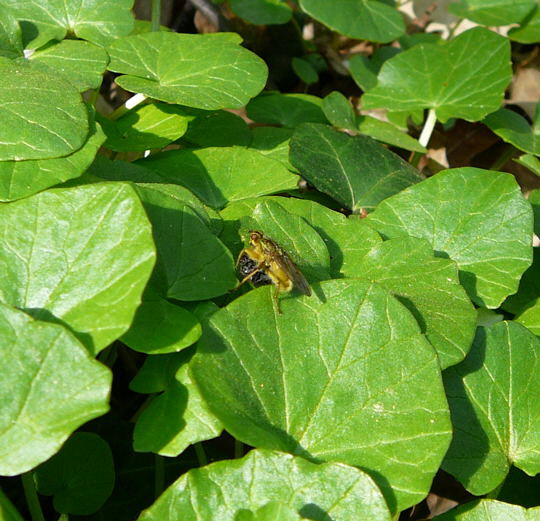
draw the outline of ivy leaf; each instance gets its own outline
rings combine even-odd
[[[537,336],[540,336],[540,298],[536,298],[536,299],[528,304],[526,309],[517,316],[516,316],[515,320],[529,329],[533,333]]]
[[[43,320],[59,321],[70,328],[96,354],[128,329],[154,264],[155,253],[149,223],[139,198],[130,186],[120,183],[99,183],[75,187],[49,190],[24,199],[0,206],[0,294],[3,301],[26,311]]]
[[[120,86],[129,91],[140,93],[158,100],[209,110],[242,107],[263,89],[267,76],[267,67],[259,57],[239,45],[241,41],[240,37],[233,33],[221,33],[198,35],[163,32],[154,32],[117,39],[109,48],[110,62],[109,69],[125,75],[114,79]]]
[[[518,291],[514,294],[508,297],[503,303],[501,307],[505,310],[515,314],[519,314],[532,304],[530,303],[540,296],[540,248],[533,248],[533,263],[524,273],[520,280]]]
[[[182,352],[148,356],[145,360],[142,366],[130,383],[129,387],[132,391],[143,394],[150,394],[162,392],[174,384],[176,374],[182,365],[186,363],[190,356],[186,350]]]
[[[540,507],[526,509],[519,505],[510,504],[490,499],[484,499],[467,503],[457,507],[444,514],[436,517],[442,521],[540,521]]]
[[[272,305],[271,288],[260,288],[249,292],[212,315],[190,363],[193,377],[210,408],[234,437],[252,446],[277,449],[325,461],[337,461],[361,467],[371,474],[385,495],[392,511],[400,511],[424,497],[446,451],[452,433],[435,350],[420,333],[418,324],[404,306],[379,286],[352,279],[325,281],[313,287],[314,293],[311,297],[288,296],[281,298],[282,315],[276,315]]]
[[[178,521],[188,519],[199,521],[215,519],[218,514],[222,519],[235,519],[234,515],[244,510],[257,510],[270,502],[284,502],[291,509],[316,521],[333,518],[343,521],[356,521],[360,519],[376,519],[380,521],[390,521],[391,517],[382,495],[368,475],[356,468],[334,463],[316,464],[297,457],[272,451],[254,450],[240,460],[222,461],[197,469],[193,469],[182,476],[165,491],[154,504],[141,515],[140,521],[155,521],[159,520]]]
[[[112,492],[114,485],[115,474],[112,452],[106,441],[96,434],[88,432],[76,432],[67,441],[58,453],[39,467],[35,473],[37,488],[41,495],[54,496],[54,507],[57,512],[84,515],[92,514],[100,509]]]
[[[540,341],[524,327],[514,322],[500,322],[488,328],[479,328],[469,355],[462,363],[445,371],[444,380],[454,427],[454,436],[443,465],[444,469],[453,475],[473,494],[480,495],[490,492],[504,480],[512,464],[531,475],[537,474],[540,470],[538,447],[540,442],[540,405],[536,397],[540,394]]]
[[[310,183],[348,208],[356,212],[363,208],[373,208],[382,200],[421,180],[420,174],[411,166],[396,155],[366,136],[351,136],[337,131],[327,126],[318,124],[305,124],[296,129],[290,144],[290,161]]]
[[[231,0],[231,8],[236,15],[251,23],[260,25],[277,24],[283,24],[288,22],[292,16],[292,8],[283,0]]]
[[[220,209],[228,203],[247,198],[274,193],[296,188],[298,176],[292,174],[280,163],[264,156],[257,151],[239,147],[210,147],[197,150],[173,150],[153,155],[146,159],[137,161],[136,164],[156,171],[169,182],[179,184],[189,189],[204,202],[213,208]]]
[[[109,44],[118,37],[129,34],[133,27],[133,17],[131,10],[134,0],[115,0],[112,4],[107,2],[97,2],[93,0],[81,0],[74,2],[67,2],[55,0],[27,0],[23,2],[19,0],[3,0],[4,4],[10,9],[14,17],[22,23],[23,33],[27,48],[36,49],[51,40],[63,40],[68,34],[72,34],[79,38],[104,46]]]
[[[108,398],[112,378],[109,370],[91,358],[87,351],[68,330],[59,325],[42,322],[33,319],[23,312],[0,303],[0,334],[2,341],[0,352],[0,362],[3,369],[3,375],[0,381],[0,398],[3,404],[0,419],[0,474],[10,476],[26,472],[49,458],[58,451],[71,432],[86,422],[108,411]]]
[[[531,13],[531,14],[521,21],[521,26],[511,28],[508,32],[508,36],[511,40],[526,44],[532,44],[540,41],[540,8],[536,7]]]
[[[400,36],[406,31],[401,14],[393,7],[382,1],[368,0],[334,0],[330,3],[325,0],[300,0],[300,5],[303,11],[332,29],[344,35],[352,38],[383,43],[391,42]]]
[[[289,145],[293,130],[288,128],[272,127],[259,126],[252,129],[252,139],[249,147],[258,151],[265,156],[280,162],[290,171],[296,171],[289,161]]]
[[[11,59],[23,56],[23,52],[22,35],[20,26],[8,8],[0,4],[0,56],[4,56]]]
[[[535,0],[460,0],[449,4],[448,9],[453,14],[487,26],[494,26],[507,25],[520,22],[532,11],[536,4]]]
[[[323,99],[322,105],[322,109],[329,122],[335,127],[346,129],[354,129],[356,126],[356,116],[351,105],[345,96],[338,91],[333,91]]]
[[[420,144],[417,140],[397,128],[392,124],[369,116],[357,116],[356,123],[358,129],[361,133],[369,136],[378,141],[402,148],[406,150],[415,151],[421,153],[426,153],[427,149]]]
[[[509,294],[516,293],[520,277],[531,262],[532,212],[530,205],[524,198],[513,176],[503,173],[472,168],[458,168],[444,171],[382,202],[365,221],[386,238],[409,236],[427,239],[435,251],[447,255],[458,264],[461,282],[472,300],[485,307],[496,309]]]
[[[318,73],[316,69],[311,62],[303,58],[293,57],[291,61],[291,65],[295,73],[302,81],[308,85],[314,84],[318,81],[319,77]]]
[[[0,128],[0,160],[29,160],[54,158],[71,154],[82,147],[88,135],[88,112],[77,89],[64,78],[53,75],[50,70],[44,71],[42,67],[27,62],[19,63],[0,57],[0,75],[4,79],[0,93],[0,120],[4,121]]]
[[[385,108],[391,111],[412,111],[429,108],[434,109],[439,120],[445,123],[450,118],[460,118],[469,121],[478,121],[490,113],[498,109],[503,99],[504,92],[512,77],[510,58],[510,44],[508,40],[489,30],[479,27],[467,31],[447,42],[439,44],[419,44],[391,58],[384,63],[378,76],[378,84],[363,95],[362,102],[364,108]]]

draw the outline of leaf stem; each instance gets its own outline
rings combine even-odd
[[[44,517],[36,490],[32,472],[27,472],[23,474],[22,473],[21,478],[22,482],[25,496],[30,513],[33,521],[44,521]]]
[[[151,31],[156,32],[160,30],[161,10],[161,0],[152,0],[151,19]]]
[[[420,136],[418,140],[422,146],[426,147],[429,142],[437,120],[435,110],[433,109],[429,109],[427,117],[423,128]]]
[[[158,498],[164,490],[165,482],[165,472],[164,459],[160,454],[155,454],[155,469],[154,486],[154,490],[155,498]]]
[[[138,93],[133,96],[127,100],[124,104],[120,106],[116,109],[110,114],[109,119],[114,120],[118,119],[136,106],[143,102],[146,98],[145,94]]]
[[[200,467],[207,465],[208,461],[203,447],[202,446],[200,442],[198,442],[194,444],[194,446],[195,450],[199,464]]]
[[[19,513],[5,494],[0,489],[0,498],[1,512],[4,514],[5,518],[14,521],[24,521],[22,517],[21,517]]]

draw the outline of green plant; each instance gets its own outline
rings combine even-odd
[[[294,520],[421,519],[420,505],[433,488],[445,498],[450,474],[467,492],[481,498],[435,517],[445,520],[540,519],[538,500],[529,489],[540,469],[540,312],[539,258],[532,245],[533,231],[539,233],[540,190],[533,190],[527,200],[507,164],[512,155],[533,178],[540,173],[537,109],[533,122],[501,105],[519,52],[540,41],[539,9],[535,0],[497,0],[487,10],[481,0],[461,0],[448,7],[453,14],[476,22],[478,26],[446,39],[429,32],[414,33],[391,0],[234,0],[200,4],[230,31],[207,34],[181,34],[159,26],[160,2],[153,0],[153,22],[133,22],[132,1],[0,0],[0,476],[0,519],[231,520]],[[312,296],[281,295],[279,315],[272,303],[272,288],[237,288],[235,262],[248,230],[259,230],[285,249],[311,284]],[[466,122],[496,135],[506,147],[486,165],[470,164],[450,169],[426,163],[436,123],[441,135]],[[369,51],[338,59],[359,40],[370,43]],[[260,42],[284,38],[293,54]],[[506,37],[484,27],[515,23]],[[303,41],[300,30],[312,27],[316,37]],[[336,73],[349,76],[339,91]],[[369,110],[385,110],[384,122]]]

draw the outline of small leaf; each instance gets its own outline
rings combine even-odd
[[[437,520],[444,521],[540,521],[540,507],[526,509],[518,505],[514,505],[490,499],[482,499],[459,506],[442,515],[436,517]]]
[[[187,371],[187,365],[183,365],[177,373],[176,378],[163,393],[153,399],[139,417],[135,426],[133,446],[135,451],[144,452],[151,452],[172,457],[181,454],[189,445],[219,436],[223,428],[221,422],[209,411],[198,390],[192,381]]]
[[[359,131],[364,134],[369,136],[378,141],[402,148],[406,150],[414,151],[426,154],[427,150],[417,140],[400,130],[390,123],[368,116],[358,116],[356,120],[356,124]]]
[[[0,161],[11,160],[46,159],[68,155],[81,148],[88,136],[88,112],[78,91],[64,78],[60,78],[29,62],[19,63],[0,57],[0,75],[4,79],[0,93],[0,120],[4,121],[0,128]]]
[[[449,4],[448,10],[459,17],[466,18],[477,23],[489,26],[496,26],[507,25],[520,22],[532,11],[536,4],[535,0],[490,0],[486,2],[486,0],[459,0]]]
[[[161,392],[165,390],[174,384],[176,374],[179,368],[188,360],[192,353],[185,351],[177,353],[173,353],[161,355],[154,355],[146,357],[142,367],[130,383],[129,388],[135,392],[145,394],[151,394]]]
[[[139,151],[155,148],[163,148],[180,137],[186,132],[189,121],[194,118],[189,115],[181,107],[163,103],[152,103],[139,106],[114,122],[102,116],[99,120],[107,136],[105,146],[111,150],[120,152]]]
[[[54,496],[54,507],[57,512],[81,515],[88,515],[98,511],[113,491],[115,477],[113,457],[109,445],[99,435],[89,432],[76,432],[69,438],[60,451],[49,460],[42,464],[35,472],[37,488],[40,493],[49,496]]]
[[[0,399],[3,405],[0,417],[0,475],[12,476],[28,471],[49,458],[58,451],[71,432],[86,422],[108,411],[108,398],[112,378],[109,370],[91,358],[87,351],[68,330],[61,326],[35,320],[20,311],[0,303],[0,334],[3,343],[0,349],[0,364],[3,369],[0,381]]]
[[[472,168],[458,168],[444,171],[382,202],[365,221],[385,237],[411,236],[428,239],[434,251],[443,252],[458,264],[461,282],[472,300],[485,307],[497,308],[505,298],[517,290],[520,277],[531,262],[532,212],[530,205],[523,197],[514,177],[509,174]]]
[[[2,0],[17,19],[22,22],[23,31],[27,46],[33,49],[40,47],[51,40],[63,40],[68,34],[72,34],[82,39],[87,40],[102,46],[106,46],[119,37],[130,33],[133,27],[133,16],[131,12],[134,0],[116,0],[112,3],[95,2],[94,0],[80,0],[76,2],[59,2],[55,0],[27,0],[23,2],[19,0]]]
[[[315,123],[327,123],[327,120],[322,109],[322,99],[315,96],[304,94],[263,93],[251,101],[247,106],[247,114],[249,118],[259,123],[274,124],[278,124],[287,127],[295,127],[302,123],[312,122]]]
[[[489,30],[478,27],[464,32],[452,40],[439,44],[420,44],[391,58],[384,63],[378,76],[378,84],[362,96],[363,108],[385,108],[391,111],[412,111],[420,109],[434,109],[438,119],[444,123],[450,118],[460,118],[470,121],[478,121],[490,113],[498,109],[503,99],[504,92],[512,77],[510,58],[510,45],[508,40]]]
[[[351,105],[345,96],[338,91],[333,91],[323,99],[322,105],[322,109],[329,122],[335,127],[346,129],[356,129],[356,116]]]
[[[540,405],[537,398],[540,394],[540,341],[524,327],[514,322],[500,322],[489,328],[479,328],[469,355],[462,363],[445,371],[444,380],[454,427],[454,437],[442,467],[457,478],[472,494],[479,495],[487,493],[502,483],[512,463],[532,476],[540,471],[540,461],[538,449],[540,441]]]
[[[296,188],[298,177],[288,172],[286,168],[278,162],[265,157],[257,151],[239,147],[211,147],[197,150],[173,150],[153,155],[146,159],[137,161],[136,164],[155,170],[170,182],[179,184],[189,189],[204,202],[214,208],[219,209],[228,203],[251,197],[270,194]]]
[[[267,67],[259,57],[239,45],[240,37],[233,33],[220,33],[199,35],[162,32],[154,32],[117,39],[109,49],[111,60],[109,69],[126,75],[114,79],[120,86],[129,91],[140,93],[159,100],[209,110],[228,108],[240,108],[261,91],[264,86],[267,75]]]
[[[368,57],[358,54],[351,56],[349,63],[349,70],[354,81],[362,90],[366,91],[374,87],[377,83],[377,77],[378,71],[371,60]]]
[[[275,315],[271,299],[272,288],[260,288],[249,292],[212,315],[190,363],[193,377],[210,408],[234,437],[252,446],[278,449],[320,460],[337,461],[361,467],[371,474],[382,490],[393,511],[400,511],[424,498],[450,441],[451,429],[435,351],[420,333],[418,325],[406,308],[379,286],[352,279],[325,281],[314,287],[312,297],[285,296],[281,298],[282,315]]]
[[[346,465],[331,463],[318,465],[297,457],[272,451],[254,450],[240,460],[222,461],[197,469],[193,469],[182,476],[165,491],[154,504],[141,515],[140,521],[179,521],[189,519],[195,521],[205,521],[219,517],[232,521],[241,510],[257,510],[270,502],[286,500],[286,505],[300,514],[314,520],[335,519],[342,521],[357,521],[361,519],[376,519],[380,521],[390,521],[391,517],[382,495],[369,476],[360,470]]]
[[[326,0],[300,0],[300,7],[308,14],[337,32],[355,39],[368,40],[381,43],[391,42],[405,32],[405,28],[401,14],[393,7],[382,1],[368,0],[334,0],[330,3]]]
[[[131,322],[154,263],[155,253],[149,223],[139,199],[131,187],[121,183],[99,183],[70,188],[60,188],[46,191],[24,199],[0,206],[0,293],[2,301],[22,309],[43,320],[59,321],[70,328],[92,352],[97,353],[127,330]]]
[[[501,109],[487,116],[483,121],[493,132],[506,142],[527,153],[535,155],[540,155],[540,125],[537,127],[531,127],[525,118],[514,112],[507,109]]]
[[[319,78],[317,70],[314,67],[309,61],[298,57],[293,57],[291,63],[293,69],[295,73],[302,81],[308,85],[312,84],[317,82]]]
[[[514,41],[525,44],[533,44],[540,41],[540,9],[537,5],[533,12],[523,20],[520,27],[513,27],[508,32],[508,37]]]
[[[230,0],[231,8],[235,14],[249,22],[255,24],[263,25],[272,24],[283,24],[288,22],[291,18],[292,14],[292,10],[288,4],[283,0]]]
[[[90,89],[97,89],[101,85],[108,62],[108,56],[105,50],[98,46],[88,42],[77,40],[64,40],[53,45],[48,46],[33,53],[30,57],[31,62],[45,65],[54,70],[60,72],[66,76],[69,81],[75,85],[80,92]]]
[[[421,180],[420,174],[411,166],[396,155],[366,136],[350,136],[319,124],[305,124],[298,128],[292,138],[290,148],[290,160],[305,178],[321,191],[326,193],[351,210],[358,211],[362,208],[373,208],[382,200]]]

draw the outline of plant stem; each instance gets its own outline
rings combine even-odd
[[[151,31],[156,32],[160,30],[161,8],[161,0],[152,0],[151,21]]]
[[[159,497],[164,489],[165,483],[165,475],[164,458],[158,454],[155,454],[155,473],[154,490],[155,498]]]
[[[27,472],[21,475],[24,492],[28,507],[33,521],[44,521],[43,513],[40,505],[38,496],[35,488],[35,484],[33,478],[32,472]]]
[[[140,93],[135,95],[130,98],[122,105],[112,112],[109,118],[112,120],[118,119],[120,117],[136,106],[143,102],[147,97],[143,94]]]
[[[24,521],[22,517],[21,517],[19,513],[5,494],[0,489],[0,498],[1,512],[4,514],[5,518],[14,521]]]
[[[194,444],[195,449],[197,457],[199,462],[199,466],[204,466],[208,463],[206,455],[204,449],[201,444],[200,442]]]
[[[490,170],[499,170],[506,162],[510,160],[513,155],[514,155],[515,151],[514,147],[511,145],[507,145],[503,151],[490,167]]]
[[[427,117],[423,128],[420,136],[418,140],[422,146],[427,147],[433,131],[437,120],[435,110],[433,109],[429,109]]]

